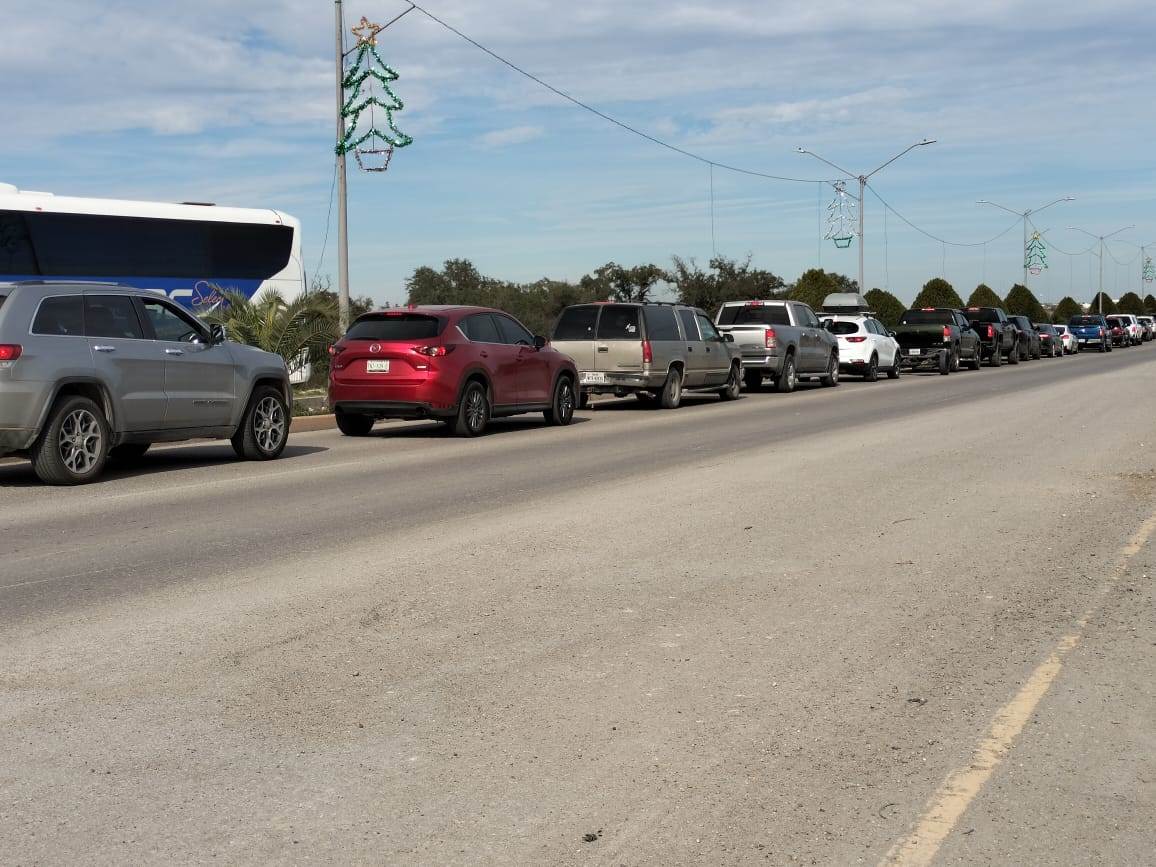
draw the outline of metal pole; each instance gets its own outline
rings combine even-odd
[[[348,329],[350,313],[348,258],[347,191],[346,166],[346,157],[344,153],[337,153],[338,236],[338,276],[339,318],[342,334]],[[337,142],[343,141],[345,133],[345,123],[342,114],[345,98],[343,83],[344,74],[343,27],[342,0],[335,0],[336,88],[337,122]]]
[[[865,230],[865,195],[866,177],[861,175],[858,177],[860,194],[859,199],[859,259],[858,286],[860,294],[865,294],[867,290],[865,284],[864,256]]]
[[[1101,235],[1100,240],[1099,282],[1099,290],[1097,298],[1098,304],[1098,313],[1102,315],[1103,277],[1103,265],[1104,243],[1104,237]]]
[[[1028,226],[1028,218],[1031,212],[1028,211],[1023,214],[1023,286],[1028,287],[1028,267],[1027,256],[1028,234],[1027,228]]]

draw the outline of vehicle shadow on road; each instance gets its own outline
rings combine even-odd
[[[271,462],[252,462],[240,461],[235,455],[230,445],[212,444],[152,450],[138,460],[128,465],[121,465],[110,462],[101,476],[89,485],[97,485],[140,476],[206,467],[222,466],[227,464],[274,465],[309,455],[327,451],[325,447],[288,445],[278,460]],[[29,461],[20,461],[0,466],[0,488],[46,487],[35,475]]]
[[[443,439],[461,441],[467,439],[453,436],[448,426],[439,422],[428,422],[419,424],[408,423],[400,427],[388,424],[382,427],[375,428],[368,438],[401,439],[417,438],[422,439]],[[507,434],[517,431],[523,431],[555,427],[544,421],[538,413],[537,417],[531,415],[492,419],[478,439]],[[570,424],[575,425],[583,424],[591,419],[576,415]]]

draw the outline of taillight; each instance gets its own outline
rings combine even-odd
[[[860,343],[865,342],[867,338],[864,336],[851,336],[844,338],[850,343]]]
[[[0,344],[0,361],[12,361],[18,359],[22,353],[22,346],[15,344]]]
[[[987,335],[988,339],[994,339],[995,335],[995,331],[994,326],[989,324],[987,327]]]
[[[953,336],[951,331],[951,327],[946,324],[943,328],[943,338],[944,342],[950,342]]]
[[[764,333],[765,341],[765,348],[769,349],[773,349],[777,347],[777,339],[775,331],[773,328],[766,328]]]
[[[653,353],[651,344],[649,340],[644,340],[642,343],[642,359],[644,364],[651,364],[653,361]]]
[[[426,345],[413,347],[412,351],[419,354],[429,357],[443,357],[453,350],[454,346],[452,343],[451,345]]]

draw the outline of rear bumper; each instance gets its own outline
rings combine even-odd
[[[424,410],[428,414],[442,414],[451,415],[455,412],[458,396],[456,384],[439,379],[432,379],[424,381],[383,383],[330,382],[328,393],[329,403],[333,408],[359,406],[363,409],[345,411],[370,413],[370,408],[378,418],[401,418],[407,416],[386,413],[418,413]],[[421,415],[414,415],[410,417],[426,417]]]
[[[761,371],[765,374],[776,375],[782,371],[783,357],[777,354],[754,355],[745,354],[741,356],[741,363],[744,371]]]
[[[656,372],[618,372],[578,370],[579,386],[583,392],[598,394],[656,390],[662,388],[666,380],[666,371]]]
[[[396,401],[339,401],[333,404],[334,412],[370,416],[377,419],[407,419],[414,420],[451,417],[455,414],[454,408],[436,407],[428,403]]]
[[[938,369],[941,355],[949,351],[945,346],[937,348],[921,348],[920,354],[910,354],[909,349],[900,349],[900,366],[913,369],[925,367]]]

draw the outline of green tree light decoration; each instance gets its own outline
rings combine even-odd
[[[335,149],[339,155],[353,152],[361,170],[383,172],[388,168],[394,149],[408,146],[414,139],[397,129],[392,112],[403,110],[405,106],[390,87],[390,83],[398,80],[399,75],[383,61],[376,48],[376,36],[383,28],[362,17],[359,25],[351,30],[357,38],[356,54],[342,82],[343,91],[348,94],[341,111],[345,132]],[[379,109],[383,112],[385,129],[379,128],[377,114]],[[368,130],[361,118],[368,111]]]
[[[1154,268],[1152,257],[1146,257],[1143,266],[1143,278],[1144,282],[1151,283],[1156,279],[1156,268]]]
[[[1046,253],[1046,246],[1039,232],[1034,232],[1025,250],[1025,266],[1032,275],[1039,275],[1043,269],[1048,269]]]

